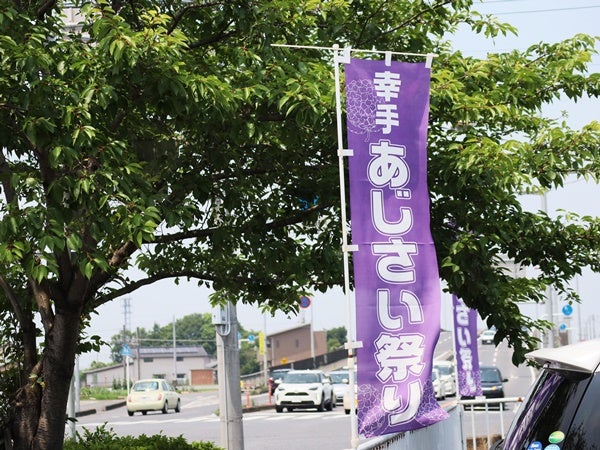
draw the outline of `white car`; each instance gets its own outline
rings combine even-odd
[[[277,412],[282,412],[285,407],[290,412],[297,408],[315,408],[319,411],[327,410],[331,411],[336,404],[335,395],[330,381],[323,371],[317,370],[294,370],[287,373],[275,391],[275,405]]]
[[[348,387],[349,379],[350,375],[348,370],[344,369],[332,371],[328,373],[334,392],[335,397],[337,403],[342,403],[343,399],[344,393]],[[354,378],[356,381],[356,373]]]
[[[446,388],[445,395],[448,396],[455,396],[457,393],[457,387],[455,371],[455,366],[453,362],[445,360],[434,360],[433,364],[433,368],[438,370],[440,377],[445,383]]]
[[[479,341],[483,344],[494,344],[494,336],[496,336],[496,330],[485,330],[484,332],[479,335]]]
[[[172,385],[163,379],[148,379],[135,382],[127,398],[126,406],[129,417],[133,415],[136,411],[140,411],[144,416],[149,411],[160,411],[165,415],[171,408],[177,413],[181,411],[181,400],[179,394]]]
[[[432,372],[432,382],[436,399],[441,400],[445,399],[446,395],[446,385],[445,381],[441,377],[439,371],[433,367]]]

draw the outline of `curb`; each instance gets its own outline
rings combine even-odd
[[[119,408],[126,405],[126,401],[119,401],[121,402],[111,403],[113,404],[108,404],[101,409],[101,411],[106,411]],[[95,414],[99,411],[95,408],[91,408],[91,409],[79,411],[74,415],[77,417],[81,417]]]

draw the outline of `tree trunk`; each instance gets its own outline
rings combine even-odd
[[[74,367],[74,361],[80,326],[80,313],[71,311],[57,311],[51,331],[47,335],[41,362],[41,377],[30,377],[25,385],[20,391],[15,405],[11,428],[14,450],[60,450],[63,446],[68,395]]]

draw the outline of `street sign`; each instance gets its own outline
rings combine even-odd
[[[300,307],[303,308],[308,308],[311,304],[311,300],[309,297],[305,296],[301,296],[300,299]]]
[[[563,324],[560,324],[559,329],[560,332],[563,332],[567,330],[567,325],[565,323],[561,323]]]
[[[122,349],[120,352],[121,356],[130,356],[132,355],[130,347],[126,344],[124,345],[123,345]]]
[[[573,312],[573,307],[569,304],[567,304],[563,306],[562,311],[565,316],[570,316]]]
[[[255,341],[255,336],[251,334],[247,337],[249,343],[254,343]]]

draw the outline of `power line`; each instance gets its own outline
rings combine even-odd
[[[508,15],[519,14],[540,13],[551,12],[579,10],[600,8],[600,5],[596,5],[594,6],[582,6],[578,7],[558,8],[535,10],[514,11],[510,12],[502,12],[494,13],[494,15]]]

